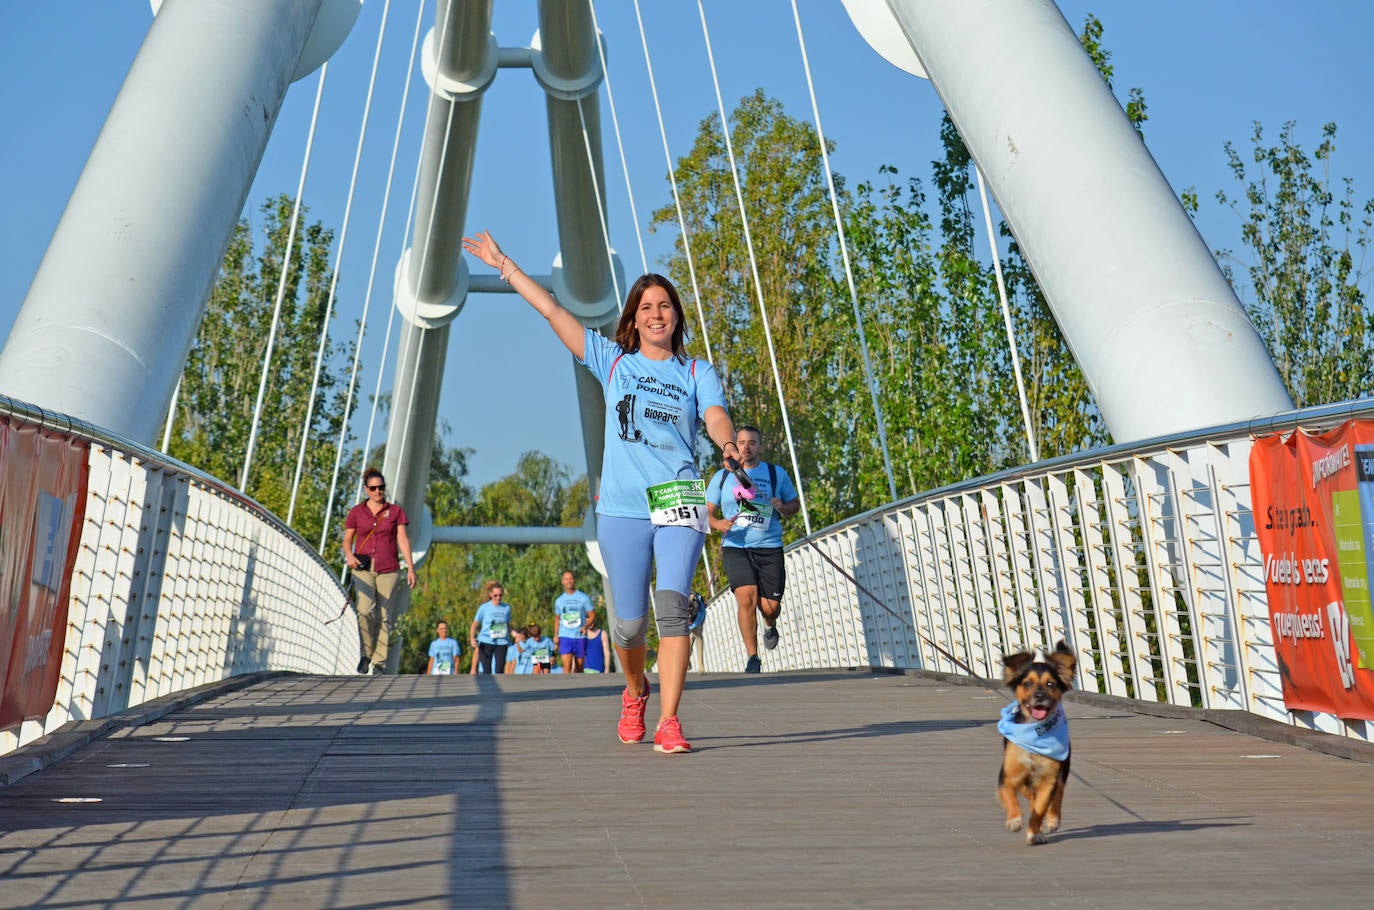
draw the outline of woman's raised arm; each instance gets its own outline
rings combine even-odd
[[[464,237],[462,242],[464,249],[490,267],[497,269],[499,276],[504,280],[547,320],[559,339],[579,360],[584,357],[585,328],[571,312],[561,306],[549,292],[531,278],[503,253],[489,232],[481,231],[473,238]]]

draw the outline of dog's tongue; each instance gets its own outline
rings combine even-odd
[[[1031,716],[1036,720],[1044,720],[1050,712],[1048,707],[1036,705],[1030,707]]]

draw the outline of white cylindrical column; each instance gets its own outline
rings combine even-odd
[[[545,92],[564,298],[559,299],[587,324],[597,323],[608,306],[618,314],[625,288],[616,293],[605,225],[605,182],[601,140],[600,108],[597,93],[603,75],[589,5],[581,0],[544,0],[540,4],[540,32],[535,37],[532,64],[536,78]]]
[[[394,302],[405,319],[398,346],[384,471],[391,486],[391,495],[412,515],[420,516],[425,500],[451,325],[466,300],[469,279],[462,258],[461,241],[468,205],[482,97],[496,71],[498,51],[490,33],[491,7],[489,0],[441,0],[436,5],[434,30],[427,36],[422,67],[431,89],[417,181],[411,245],[397,267]],[[429,549],[432,523],[423,521],[411,526],[411,540],[417,560]],[[408,605],[408,594],[402,590],[396,613],[403,614]]]
[[[323,0],[168,0],[156,17],[99,136],[0,355],[0,393],[78,417],[139,442],[150,445],[163,418],[287,88]]]
[[[1058,8],[1048,0],[887,0],[1009,222],[1085,375],[1115,440],[1121,442],[1274,414],[1293,405],[1258,334],[1176,196]]]

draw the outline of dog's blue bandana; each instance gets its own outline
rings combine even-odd
[[[1013,720],[1019,706],[1014,700],[1003,708],[998,724],[998,730],[1008,741],[1031,752],[1061,761],[1067,759],[1070,753],[1070,745],[1067,720],[1060,706],[1042,722],[1017,723]]]

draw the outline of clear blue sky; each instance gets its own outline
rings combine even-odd
[[[1218,188],[1235,189],[1222,157],[1224,141],[1247,149],[1253,120],[1275,136],[1284,121],[1295,119],[1303,146],[1315,146],[1322,123],[1336,121],[1340,128],[1334,171],[1352,178],[1359,198],[1374,196],[1374,116],[1367,98],[1374,71],[1367,45],[1374,28],[1374,5],[1363,0],[1083,2],[1060,0],[1059,7],[1076,30],[1090,11],[1103,20],[1119,96],[1139,85],[1149,101],[1148,145],[1176,190],[1195,186],[1204,198],[1200,229],[1211,248],[1238,246],[1238,220],[1211,201]],[[46,0],[0,4],[0,117],[6,127],[0,151],[5,213],[0,225],[0,331],[8,331],[103,119],[153,17],[144,0]],[[478,484],[508,473],[525,449],[545,450],[580,473],[584,468],[569,359],[538,317],[514,297],[473,297],[455,322],[440,413],[453,427],[449,443],[474,448],[471,479]],[[801,0],[801,12],[826,133],[838,146],[832,164],[851,181],[873,177],[884,162],[926,179],[938,149],[939,102],[928,83],[909,77],[877,57],[857,35],[838,0]],[[546,271],[556,252],[543,98],[527,70],[501,70],[484,103],[469,222],[472,230],[487,227],[530,271]],[[706,13],[727,107],[760,85],[807,123],[812,118],[789,4],[783,0],[707,0]],[[340,281],[340,331],[360,316],[417,7],[414,0],[393,0]],[[315,154],[304,194],[314,217],[340,229],[365,91],[384,3],[367,0],[356,26],[329,68]],[[621,125],[639,223],[671,199],[632,3],[602,1],[596,10],[609,47],[610,86]],[[641,5],[673,155],[686,154],[698,122],[716,107],[695,3],[644,1]],[[365,392],[376,386],[392,272],[401,250],[405,212],[422,124],[419,76],[413,84],[365,346]],[[269,194],[295,191],[318,75],[311,75],[292,86],[249,202],[250,212]],[[612,240],[632,275],[641,265],[605,91],[602,98]],[[502,46],[527,45],[536,27],[533,2],[498,2],[494,30]],[[656,268],[672,237],[645,234],[650,268]],[[392,382],[389,357],[381,385]]]

